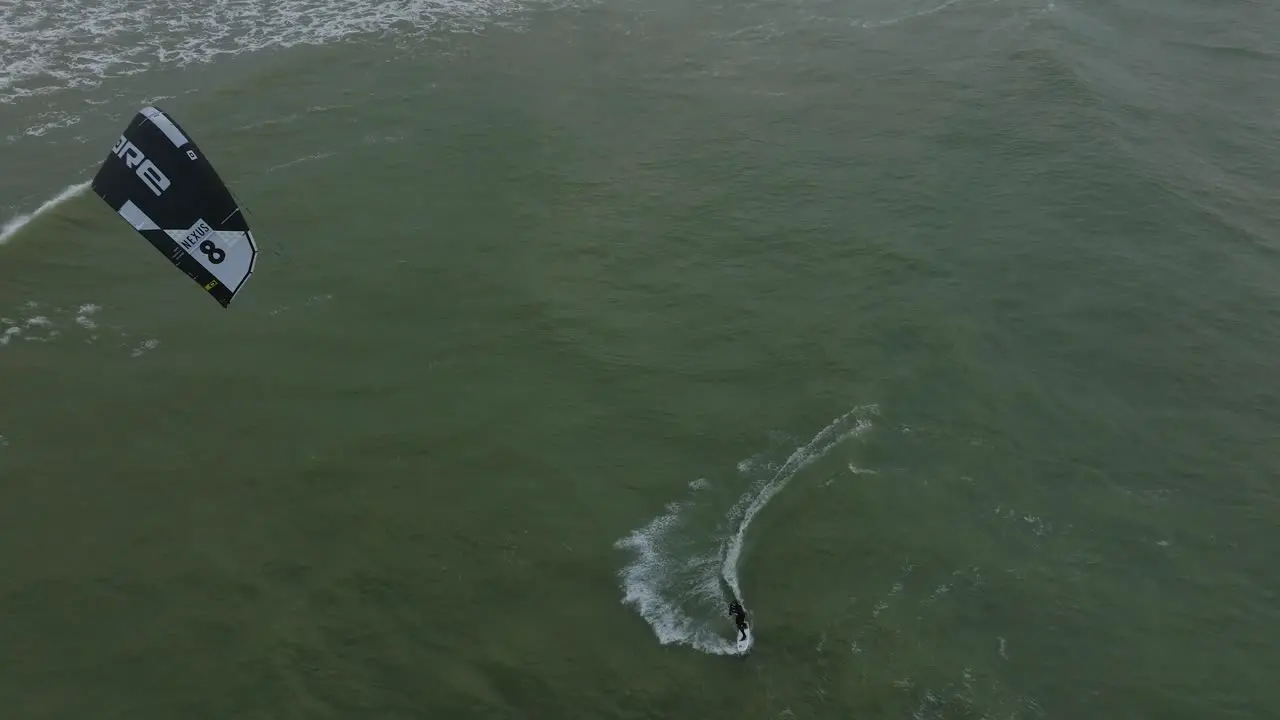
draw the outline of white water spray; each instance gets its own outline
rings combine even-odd
[[[90,186],[90,182],[88,181],[69,186],[52,198],[39,206],[36,210],[29,214],[19,215],[11,219],[0,228],[0,245],[7,243],[15,234],[34,219],[82,192]]]
[[[733,533],[709,550],[705,548],[705,536],[701,552],[694,546],[700,542],[683,538],[677,533],[688,520],[688,511],[693,508],[693,501],[669,504],[666,512],[616,543],[615,547],[633,551],[636,556],[620,573],[624,593],[623,602],[634,607],[650,625],[661,644],[684,644],[706,653],[726,655],[738,653],[736,645],[710,624],[689,615],[684,604],[691,602],[715,609],[716,615],[723,615],[726,602],[721,582],[726,583],[739,601],[746,605],[739,582],[738,569],[747,529],[765,505],[788,485],[796,474],[846,439],[863,434],[871,425],[869,417],[877,412],[875,405],[855,408],[832,421],[808,442],[795,450],[779,468],[759,481],[735,503],[727,518]]]

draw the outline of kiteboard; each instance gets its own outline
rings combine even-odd
[[[258,249],[243,212],[220,176],[190,136],[169,114],[149,105],[140,110],[123,131],[91,182],[93,191],[172,263],[226,309],[253,273]]]
[[[743,655],[747,654],[751,648],[754,640],[753,633],[749,623],[745,633],[744,639],[741,632],[737,632],[736,648],[739,655]]]

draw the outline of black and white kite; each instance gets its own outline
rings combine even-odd
[[[199,148],[173,119],[155,107],[145,107],[131,120],[92,181],[92,190],[177,267],[198,283],[225,308],[230,304],[254,271],[258,250],[245,218],[233,196]]]

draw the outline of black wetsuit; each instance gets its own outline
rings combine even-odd
[[[734,617],[736,626],[741,633],[740,640],[745,640],[748,627],[746,613],[741,604],[736,601],[732,601],[729,606],[729,614]]]

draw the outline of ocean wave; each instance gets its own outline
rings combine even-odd
[[[75,88],[95,87],[106,79],[136,74],[161,65],[177,66],[210,62],[220,56],[307,44],[320,45],[360,35],[393,31],[411,35],[430,30],[474,30],[493,18],[522,8],[519,0],[368,0],[353,2],[318,0],[166,0],[145,4],[132,0],[17,0],[7,4],[5,18],[0,24],[0,56],[19,59],[0,65],[0,103],[12,103],[20,99]]]

